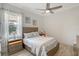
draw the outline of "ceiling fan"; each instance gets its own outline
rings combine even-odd
[[[38,9],[36,10],[44,11],[46,13],[53,13],[51,14],[55,13],[52,11],[63,7],[62,6],[62,5],[50,8],[50,3],[46,3],[46,8],[44,9]]]

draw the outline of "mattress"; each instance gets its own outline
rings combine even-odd
[[[47,52],[54,48],[55,46],[56,48],[57,43],[58,43],[56,39],[53,38],[55,37],[46,37],[40,36],[38,37],[26,38],[23,39],[24,44],[31,48],[32,50],[34,46],[35,47],[38,47],[38,45],[45,46],[45,51]],[[31,52],[32,52],[32,51],[31,50]],[[34,52],[33,51],[33,53],[34,53]]]

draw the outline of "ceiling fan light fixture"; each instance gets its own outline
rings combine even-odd
[[[46,13],[49,13],[51,11],[47,10],[46,9]]]

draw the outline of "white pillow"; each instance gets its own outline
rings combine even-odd
[[[33,37],[35,37],[39,36],[39,33],[37,32],[32,32]]]
[[[32,38],[32,33],[24,33],[24,38]]]

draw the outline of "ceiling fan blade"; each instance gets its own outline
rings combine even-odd
[[[49,9],[50,7],[50,3],[47,3],[46,5],[46,9]]]
[[[51,13],[53,14],[54,13],[51,9],[50,12]]]
[[[52,10],[62,8],[62,6],[59,6],[51,8],[48,10]]]
[[[36,10],[46,11],[46,9],[38,9]]]

